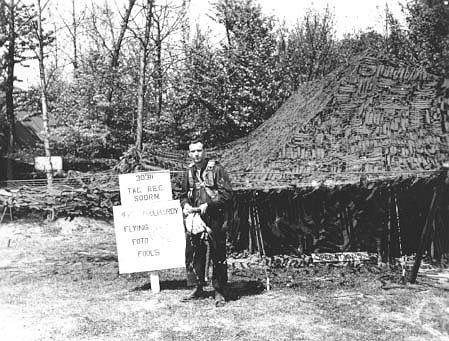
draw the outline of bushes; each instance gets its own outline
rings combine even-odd
[[[94,158],[113,157],[118,155],[121,151],[116,149],[111,136],[109,132],[99,128],[79,128],[63,126],[57,128],[52,131],[52,153],[55,155],[60,155],[64,157],[73,157],[90,159]]]

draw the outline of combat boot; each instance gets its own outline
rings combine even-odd
[[[217,307],[221,307],[225,306],[226,302],[225,297],[221,293],[216,290],[215,293],[215,306]]]
[[[181,299],[183,300],[180,301],[185,302],[205,298],[205,294],[202,286],[196,286],[189,295]]]

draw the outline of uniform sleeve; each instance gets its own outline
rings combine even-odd
[[[189,170],[186,170],[183,175],[182,183],[182,187],[180,197],[180,203],[182,208],[184,208],[184,205],[189,202],[188,194],[189,190],[189,185],[188,181],[189,177]]]
[[[227,173],[221,165],[216,165],[215,170],[215,180],[216,184],[217,194],[213,201],[209,204],[211,208],[221,208],[227,204],[231,200],[232,196],[232,189],[230,179]]]

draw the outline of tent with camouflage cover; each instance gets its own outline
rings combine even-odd
[[[449,82],[440,79],[422,69],[409,67],[365,55],[316,82],[303,85],[273,116],[250,134],[212,153],[219,158],[231,175],[236,198],[229,223],[230,238],[235,248],[247,248],[267,253],[285,252],[350,251],[362,250],[382,253],[387,258],[416,251],[422,229],[431,214],[434,234],[431,250],[437,256],[448,250],[449,244],[447,229],[449,222],[446,196],[439,194],[432,204],[434,193],[448,190],[442,183],[442,166],[449,158]],[[179,170],[187,161],[185,152],[168,152],[148,147],[142,156],[140,166],[148,169],[155,166]]]

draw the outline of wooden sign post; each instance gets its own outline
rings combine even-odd
[[[167,170],[161,172],[152,172],[125,174],[119,176],[119,180],[122,206],[113,206],[114,221],[119,265],[119,273],[129,273],[150,271],[151,290],[155,293],[160,291],[158,270],[185,267],[184,255],[185,241],[182,211],[179,200],[172,200],[170,174]]]

